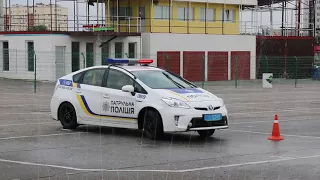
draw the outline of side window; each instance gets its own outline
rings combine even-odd
[[[133,85],[133,79],[129,77],[129,76],[122,72],[112,69],[110,69],[108,74],[107,85],[108,88],[116,89],[121,90],[122,87],[126,85]]]
[[[84,84],[96,86],[101,86],[102,84],[103,78],[105,71],[105,69],[92,69],[94,70],[89,70],[85,73],[83,77],[82,84]]]
[[[139,84],[137,83],[138,82],[134,83],[134,86],[135,92],[145,94],[147,94],[146,90]]]
[[[83,72],[76,74],[73,76],[73,82],[78,83],[82,83],[80,82],[83,74]]]

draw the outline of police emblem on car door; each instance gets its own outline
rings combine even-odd
[[[119,121],[124,123],[129,122],[127,123],[132,123],[132,121],[136,121],[137,116],[136,105],[135,95],[131,94],[130,92],[126,92],[122,91],[122,86],[133,84],[133,82],[128,75],[118,70],[110,69],[106,85],[107,87],[103,89],[102,96],[102,112],[104,116],[108,116],[108,119],[114,121]]]

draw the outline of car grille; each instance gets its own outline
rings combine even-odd
[[[193,128],[206,127],[219,126],[223,126],[228,125],[227,117],[223,115],[222,120],[218,121],[214,121],[208,122],[209,121],[204,121],[203,118],[193,118],[191,121],[192,125],[193,126],[189,128]]]
[[[208,110],[208,108],[198,107],[193,107],[197,110],[209,111]],[[220,109],[220,106],[217,106],[216,108],[215,106],[213,110],[217,110]]]

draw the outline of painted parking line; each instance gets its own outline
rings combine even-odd
[[[273,160],[257,161],[243,163],[231,164],[227,165],[213,166],[200,168],[188,169],[184,170],[180,170],[179,173],[185,172],[189,172],[205,170],[209,170],[223,168],[237,167],[242,166],[252,165],[256,165],[270,163],[280,162],[294,160],[309,159],[316,158],[320,158],[320,155],[315,155],[311,156],[303,156],[291,158],[287,157],[280,159]]]
[[[217,169],[223,168],[227,168],[243,166],[247,166],[263,164],[280,162],[306,159],[319,158],[320,156],[320,155],[315,155],[311,156],[289,157],[285,157],[278,159],[273,160],[255,161],[242,163],[230,164],[215,166],[210,166],[206,167],[196,168],[181,170],[169,170],[147,169],[89,169],[72,167],[68,166],[64,166],[48,164],[36,163],[23,161],[19,161],[4,159],[0,159],[0,162],[12,163],[19,164],[37,166],[46,167],[57,168],[61,169],[78,171],[93,172],[102,172],[100,171],[107,172],[153,172],[174,173],[181,173],[199,171]]]

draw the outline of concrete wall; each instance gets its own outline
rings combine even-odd
[[[45,34],[37,35],[26,34],[22,35],[4,35],[0,36],[0,49],[2,49],[2,41],[9,41],[9,71],[3,71],[3,54],[0,50],[0,77],[10,78],[25,79],[34,79],[34,72],[28,71],[27,46],[28,41],[34,41],[34,48],[37,58],[37,80],[44,80],[55,81],[57,72],[56,71],[56,59],[55,46],[65,46],[65,51],[64,60],[63,64],[59,64],[63,69],[65,75],[71,72],[71,44],[74,40],[80,42],[80,52],[83,52],[86,57],[86,42],[94,42],[94,65],[101,65],[101,49],[99,46],[102,42],[98,42],[96,37],[71,37],[67,35],[57,35]],[[114,57],[114,42],[123,42],[124,46],[123,49],[124,53],[128,52],[128,42],[137,42],[137,56],[141,55],[141,37],[118,37],[110,42],[109,47],[109,52],[111,53],[111,57]],[[80,69],[84,67],[83,59],[80,55]],[[109,38],[105,38],[102,40],[106,40]]]
[[[153,58],[155,61],[153,65],[157,64],[156,60],[157,58],[157,51],[181,51],[180,60],[180,75],[183,76],[183,51],[206,51],[206,63],[207,61],[207,51],[229,51],[228,66],[228,79],[231,80],[231,51],[250,51],[250,57],[251,55],[250,64],[250,78],[255,80],[256,66],[256,36],[234,35],[220,35],[198,34],[181,34],[159,33],[143,33],[142,36],[143,47],[150,47],[148,48],[143,48],[142,52],[145,58],[149,54],[150,58]],[[206,71],[207,73],[207,66]]]

